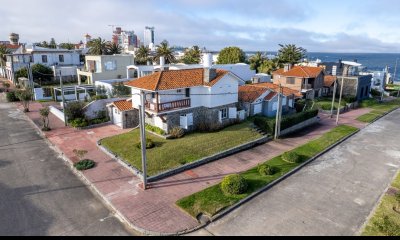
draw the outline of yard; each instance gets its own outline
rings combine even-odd
[[[148,175],[152,176],[188,163],[194,162],[202,158],[210,156],[248,142],[259,139],[263,136],[254,129],[251,122],[247,121],[246,122],[228,127],[218,132],[210,133],[194,133],[187,135],[180,139],[166,140],[151,134],[147,133],[146,137],[152,139],[157,147],[147,150],[147,165]],[[142,169],[141,160],[141,150],[136,146],[140,141],[140,133],[138,128],[128,133],[103,139],[101,144],[118,156],[138,169]]]
[[[361,107],[367,108],[371,108],[372,110],[371,112],[364,115],[360,116],[357,120],[368,123],[372,122],[378,118],[382,116],[388,112],[397,108],[400,106],[400,100],[397,99],[392,101],[381,103],[373,99],[369,99],[369,100],[364,101],[361,103]]]
[[[363,232],[362,235],[367,236],[400,236],[400,207],[395,210],[399,210],[399,212],[395,212],[393,209],[394,206],[400,206],[400,200],[395,198],[394,193],[390,194],[386,194],[383,198],[379,206],[375,213],[375,215],[371,218]],[[400,194],[400,173],[392,184],[392,188],[397,191],[398,194]]]
[[[243,199],[260,189],[281,177],[300,165],[302,163],[290,163],[283,160],[281,155],[267,161],[268,165],[274,167],[278,170],[274,175],[268,176],[263,176],[258,173],[257,167],[249,170],[241,174],[248,183],[248,188],[245,194],[228,196],[224,195],[220,187],[220,184],[218,184],[177,201],[177,205],[195,218],[201,213],[205,214],[209,216],[213,216],[222,210],[233,205]],[[303,162],[311,158],[346,136],[358,130],[353,127],[342,125],[333,129],[319,138],[308,143],[291,151],[298,154]]]

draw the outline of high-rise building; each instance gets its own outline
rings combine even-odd
[[[112,42],[119,45],[123,48],[124,51],[132,51],[133,49],[138,47],[139,43],[138,38],[134,31],[125,31],[123,30],[119,27],[118,26],[114,32],[113,30]]]
[[[150,27],[146,26],[145,28],[144,35],[144,45],[150,48],[152,48],[153,47],[155,42],[154,39],[155,39],[154,32],[155,28],[154,27]]]

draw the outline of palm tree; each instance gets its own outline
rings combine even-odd
[[[256,54],[249,58],[250,65],[250,69],[252,70],[256,70],[257,74],[259,72],[259,68],[267,58],[260,52],[257,52]]]
[[[199,47],[198,46],[194,46],[191,48],[186,50],[184,55],[181,60],[181,61],[186,64],[199,64],[201,61],[201,51]]]
[[[160,56],[165,58],[165,63],[167,64],[174,63],[176,60],[175,56],[173,54],[174,51],[173,50],[169,45],[168,41],[166,40],[165,40],[160,43],[161,44],[156,46],[156,52],[155,61],[159,61]]]
[[[145,46],[140,46],[140,47],[135,53],[135,60],[137,64],[146,64],[149,59],[150,53],[150,49]]]
[[[122,47],[120,45],[113,42],[114,43],[108,44],[107,49],[107,54],[110,55],[117,54],[121,54],[122,52]]]
[[[7,48],[7,46],[3,44],[0,44],[0,65],[2,68],[5,64],[6,60],[6,56],[7,54],[11,54],[11,50]]]
[[[289,63],[293,65],[300,62],[301,59],[305,58],[307,52],[306,49],[305,49],[301,47],[297,47],[296,45],[292,44],[284,45],[280,44],[278,45],[282,48],[278,51],[278,58],[280,63]]]
[[[100,37],[91,41],[87,44],[90,49],[89,52],[89,54],[94,55],[106,55],[107,53],[107,45],[106,41],[102,39]]]

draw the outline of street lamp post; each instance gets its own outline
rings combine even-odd
[[[146,139],[145,120],[145,111],[146,93],[143,91],[141,91],[141,97],[140,116],[140,127],[141,145],[142,161],[143,181],[143,189],[146,190],[147,188],[147,176],[146,155]]]
[[[278,95],[278,103],[276,116],[275,131],[275,140],[279,138],[280,134],[281,125],[280,127],[281,122],[282,112],[282,87],[280,83],[279,90],[280,88]]]
[[[333,118],[334,104],[336,99],[334,98],[336,98],[337,86],[338,85],[337,82],[338,80],[336,79],[334,83],[334,89],[332,102],[331,111],[331,118]]]

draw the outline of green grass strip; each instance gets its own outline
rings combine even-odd
[[[233,205],[243,199],[260,189],[281,177],[300,165],[300,163],[290,163],[283,161],[280,155],[274,158],[267,161],[268,165],[275,167],[279,170],[277,173],[271,176],[262,176],[258,173],[257,168],[253,168],[241,174],[248,181],[248,190],[245,194],[233,196],[225,196],[220,189],[220,184],[215,185],[206,189],[184,198],[177,201],[176,204],[195,218],[197,216],[201,213],[213,216],[222,210]],[[303,162],[311,158],[324,150],[341,139],[357,131],[358,129],[350,126],[342,125],[333,129],[319,138],[308,143],[293,150],[292,151],[300,155]]]

